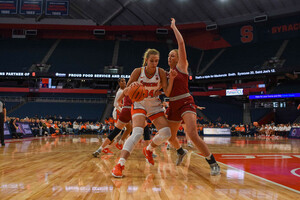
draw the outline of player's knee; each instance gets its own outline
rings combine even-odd
[[[161,129],[160,129],[158,133],[158,135],[156,135],[153,139],[154,144],[158,145],[162,144],[162,143],[167,141],[171,136],[171,131],[169,127],[165,127]]]
[[[135,127],[134,129],[133,127],[133,131],[132,134],[126,141],[124,145],[123,149],[126,150],[131,153],[136,144],[137,144],[142,137],[143,135],[143,128],[139,127]]]
[[[171,130],[171,135],[169,139],[169,140],[173,140],[172,141],[177,139],[177,130],[173,132]]]
[[[159,131],[164,140],[167,140],[171,138],[172,134],[171,133],[171,129],[169,127],[165,127],[159,130]]]
[[[185,132],[186,132],[190,135],[198,134],[197,133],[197,127],[194,125],[190,125],[192,126],[187,126]]]

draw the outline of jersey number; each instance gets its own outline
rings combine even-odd
[[[154,90],[151,90],[150,92],[147,90],[145,90],[145,98],[149,97],[147,96],[153,97],[154,95]]]

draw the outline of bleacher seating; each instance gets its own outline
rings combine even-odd
[[[155,42],[148,42],[126,41],[121,41],[120,44],[119,51],[118,64],[119,66],[123,66],[123,73],[126,74],[131,74],[131,73],[135,68],[143,66],[142,65],[144,52],[149,48],[153,48],[159,51],[160,52],[160,56],[159,67],[166,69],[169,69],[168,64],[168,56],[169,50],[167,44],[163,43]]]
[[[114,48],[114,41],[84,40],[62,40],[56,48],[52,55],[48,60],[48,64],[51,64],[51,67],[49,71],[54,72],[84,73],[103,73],[104,66],[111,65],[112,61],[113,54]]]
[[[203,51],[203,56],[202,61],[201,61],[199,70],[202,71],[200,70],[207,66],[208,63],[212,61],[217,54],[222,50],[220,49],[215,49],[211,50],[207,50]],[[196,73],[196,67],[191,65],[189,66],[191,66],[193,71]],[[198,54],[198,59],[200,59],[202,52]]]
[[[289,123],[293,123],[299,116],[299,110],[296,109],[296,107],[289,107],[287,108],[277,108],[275,114],[275,120],[276,124],[282,123],[284,124]]]
[[[254,108],[256,109],[252,109],[250,110],[251,116],[251,121],[254,122],[258,122],[260,120],[266,115],[272,111],[272,109],[266,108]]]
[[[21,103],[19,102],[5,102],[6,110],[9,111],[10,110],[17,105]]]
[[[196,72],[197,67],[200,59],[201,57],[202,50],[186,46],[187,58],[187,59],[189,63],[189,67],[192,73],[195,74]]]
[[[224,73],[241,71],[241,72],[245,71],[254,70],[259,70],[265,61],[275,56],[283,41],[281,40],[274,41],[265,43],[253,44],[247,44],[239,46],[229,47],[222,53],[204,74],[209,74]]]
[[[99,120],[101,117],[105,107],[105,104],[85,103],[47,103],[33,102],[29,102],[10,114],[10,116],[13,116],[23,118],[27,116],[30,117],[40,116],[44,117],[47,115],[56,115],[56,116],[60,115],[64,118],[68,117],[72,119],[76,119],[78,116],[82,116],[83,119],[94,120]]]
[[[40,40],[18,39],[6,39],[4,40],[0,40],[0,67],[1,71],[10,71],[23,72],[27,72],[31,65],[36,63],[40,63],[48,51],[55,41],[56,40]]]
[[[242,104],[237,102],[233,102],[233,99],[227,99],[225,98],[219,99],[207,97],[195,97],[196,105],[206,107],[206,109],[201,111],[214,123],[217,122],[232,124],[238,124],[243,122],[243,113]]]
[[[24,92],[0,92],[0,97],[25,97],[29,94],[28,93]]]
[[[290,39],[288,44],[286,48],[281,57],[281,59],[285,59],[284,67],[291,69],[298,69],[300,68],[299,51],[300,41],[300,37],[298,38]]]
[[[73,99],[79,98],[77,99],[85,98],[100,99],[107,98],[107,94],[87,94],[71,93],[38,93],[38,97],[43,97],[47,98],[45,97],[56,98],[75,98]]]
[[[277,86],[271,93],[272,94],[276,94],[293,93],[300,93],[300,83],[295,81],[290,81],[287,83],[283,83]]]

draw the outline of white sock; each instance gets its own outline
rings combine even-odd
[[[151,145],[152,144],[149,144],[146,149],[152,152],[154,149]]]
[[[210,160],[212,155],[211,153],[210,155],[205,158],[208,160]]]
[[[122,158],[120,158],[118,163],[122,166],[124,166],[126,161],[126,159]]]
[[[96,151],[100,153],[101,152],[103,148],[101,147]]]

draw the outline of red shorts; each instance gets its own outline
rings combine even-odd
[[[194,102],[194,100],[192,96],[191,96],[178,100],[174,101],[170,101],[168,111],[168,120],[178,122],[180,122],[182,119],[183,114],[190,112],[196,114],[196,106]]]
[[[130,122],[131,120],[131,108],[122,108],[122,110],[119,116],[119,121],[126,124]]]

